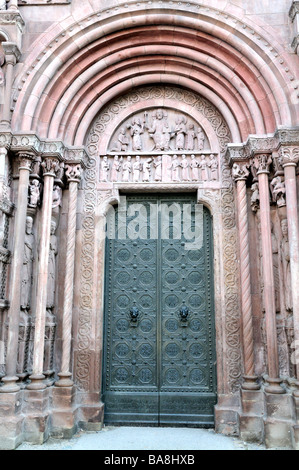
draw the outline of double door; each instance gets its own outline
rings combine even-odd
[[[209,210],[196,204],[196,198],[190,195],[165,197],[157,195],[144,197],[130,196],[123,198],[122,205],[109,215],[106,250],[104,356],[103,379],[103,399],[105,406],[105,422],[112,424],[133,424],[213,426],[216,397],[215,333],[214,321],[212,223]]]

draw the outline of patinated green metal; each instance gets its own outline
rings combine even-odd
[[[191,207],[192,230],[194,231],[196,198],[189,195],[173,196],[154,195],[150,196],[127,196],[126,201],[128,212],[124,220],[124,212],[116,211],[115,239],[107,239],[106,260],[105,315],[103,396],[106,423],[124,424],[187,425],[209,427],[214,425],[214,406],[216,402],[216,374],[213,278],[212,221],[208,210],[203,207],[203,247],[194,249],[183,232],[184,228],[183,212],[187,207]],[[139,204],[142,217],[137,218],[134,210]],[[165,217],[162,207],[169,208],[169,217]],[[178,213],[171,212],[174,202]]]

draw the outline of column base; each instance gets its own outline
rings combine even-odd
[[[292,437],[294,421],[294,409],[292,395],[277,395],[270,393],[265,393],[266,413],[267,418],[264,420],[265,430],[265,444],[267,448],[291,448],[293,443]]]
[[[264,411],[264,395],[263,391],[259,390],[241,390],[241,397],[242,411],[239,418],[240,422],[240,436],[244,441],[249,442],[255,442],[262,443],[264,440],[264,423],[263,419]]]
[[[3,393],[15,393],[19,391],[20,391],[20,387],[17,383],[18,380],[19,382],[19,378],[16,376],[7,376],[2,378],[2,382],[5,384],[1,387],[0,388],[0,392]]]
[[[24,433],[26,437],[26,441],[35,444],[43,444],[48,438],[50,434],[50,422],[49,399],[49,389],[39,390],[32,390],[28,389],[24,391],[24,412],[26,415],[26,419],[24,423]]]
[[[267,376],[266,381],[268,385],[265,386],[265,392],[269,393],[270,394],[284,394],[287,392],[286,391],[282,386],[282,380],[278,378],[272,378],[268,377]]]
[[[47,388],[47,384],[45,382],[45,377],[43,374],[39,375],[34,375],[29,376],[30,381],[32,382],[28,384],[27,387],[28,390],[43,390]]]
[[[260,386],[258,382],[258,377],[256,376],[243,376],[244,380],[242,387],[243,390],[259,390],[260,388]]]
[[[21,413],[21,392],[15,392],[13,393],[4,393],[0,395],[0,450],[14,450],[23,442],[24,438],[23,427],[24,417]]]
[[[239,424],[240,406],[240,401],[238,396],[234,396],[220,395],[218,398],[218,403],[215,407],[215,432],[230,436],[239,436],[240,422]]]
[[[74,404],[74,395],[75,391],[74,387],[64,387],[60,386],[58,387],[53,387],[52,396],[53,410],[51,415],[52,419],[51,432],[51,436],[58,438],[70,438],[76,433],[78,428],[77,423],[77,410]]]
[[[74,383],[71,379],[72,375],[71,373],[58,373],[59,379],[55,384],[56,387],[73,387]]]

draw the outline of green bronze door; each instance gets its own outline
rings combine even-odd
[[[216,402],[215,330],[214,321],[213,282],[212,222],[209,210],[196,204],[196,197],[188,196],[129,196],[123,199],[121,206],[110,214],[108,231],[106,255],[105,320],[104,341],[103,396],[106,423],[122,424],[189,425],[210,427],[214,425],[214,406]]]

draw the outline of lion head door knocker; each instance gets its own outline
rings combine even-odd
[[[135,306],[130,309],[130,318],[131,326],[137,326],[137,324],[139,316],[139,311],[137,307]]]
[[[189,311],[189,309],[185,305],[181,307],[180,312],[180,317],[182,326],[186,326],[188,321]]]

